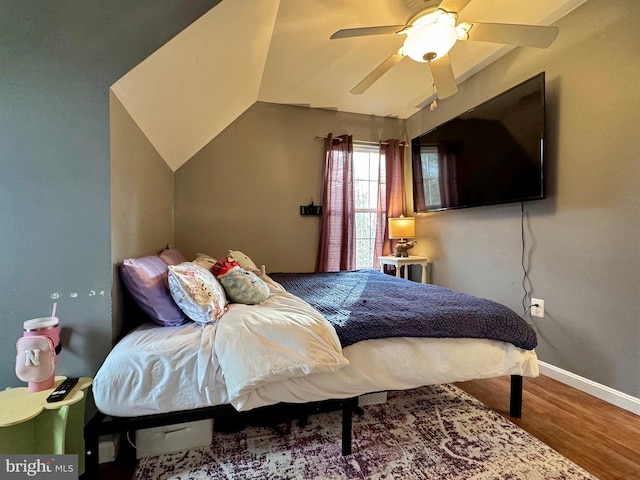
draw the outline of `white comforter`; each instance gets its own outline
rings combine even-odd
[[[305,302],[276,285],[270,285],[271,295],[267,300],[258,305],[231,304],[226,314],[219,320],[215,337],[215,354],[223,373],[229,399],[232,404],[241,396],[270,383],[320,372],[334,372],[350,363],[343,355],[339,340],[333,326],[318,312]]]
[[[214,325],[201,326],[193,323],[177,327],[162,327],[146,324],[124,337],[110,353],[95,377],[93,387],[97,407],[104,413],[121,416],[130,416],[130,409],[123,415],[120,405],[131,405],[131,399],[136,398],[141,407],[134,407],[135,415],[173,411],[178,404],[183,409],[227,403],[235,405],[238,398],[248,396],[254,389],[282,380],[310,374],[335,372],[350,363],[343,355],[335,329],[323,316],[301,299],[285,291],[278,283],[268,282],[271,293],[267,300],[258,305],[230,304],[226,314]]]

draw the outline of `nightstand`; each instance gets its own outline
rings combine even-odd
[[[29,392],[27,387],[8,388],[0,392],[0,452],[6,454],[77,454],[79,473],[84,472],[84,438],[83,434],[84,420],[85,389],[91,385],[92,378],[82,377],[63,401],[47,403],[46,398],[66,377],[56,375],[54,387],[40,392]]]
[[[413,265],[420,265],[422,270],[421,273],[421,283],[427,283],[427,271],[429,263],[428,257],[414,256],[403,257],[389,256],[381,256],[378,257],[380,264],[380,271],[384,273],[384,265],[392,265],[396,267],[396,277],[400,278],[401,274],[401,268],[404,267],[404,279],[408,279],[408,266]]]

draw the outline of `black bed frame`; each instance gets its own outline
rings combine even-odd
[[[84,429],[85,447],[85,473],[82,478],[91,479],[100,479],[98,453],[100,436],[118,434],[129,434],[135,430],[182,423],[206,419],[219,419],[240,418],[244,415],[255,415],[256,410],[266,416],[273,415],[280,415],[284,410],[288,418],[299,418],[302,423],[306,422],[306,418],[310,413],[331,410],[340,409],[342,413],[342,455],[348,455],[352,454],[352,415],[358,408],[358,397],[301,404],[281,404],[264,407],[246,412],[239,412],[229,404],[174,412],[133,417],[115,417],[107,416],[99,412],[86,424]],[[522,414],[523,377],[518,375],[511,375],[510,405],[510,416],[520,418]]]

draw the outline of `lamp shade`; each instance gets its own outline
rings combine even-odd
[[[415,217],[404,217],[402,216],[398,218],[388,218],[388,231],[390,239],[394,239],[411,238],[415,237]]]

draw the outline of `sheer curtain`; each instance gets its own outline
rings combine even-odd
[[[323,198],[323,211],[319,245],[316,262],[316,272],[330,272],[355,269],[355,255],[353,169],[352,163],[353,151],[353,138],[349,135],[343,135],[335,138],[330,132],[325,139],[325,164]]]
[[[376,234],[373,264],[375,268],[379,268],[378,255],[390,255],[393,251],[393,243],[388,237],[388,218],[404,215],[405,211],[404,176],[404,145],[398,139],[391,139],[381,143],[380,147],[381,155],[378,197],[378,203],[376,227]]]

